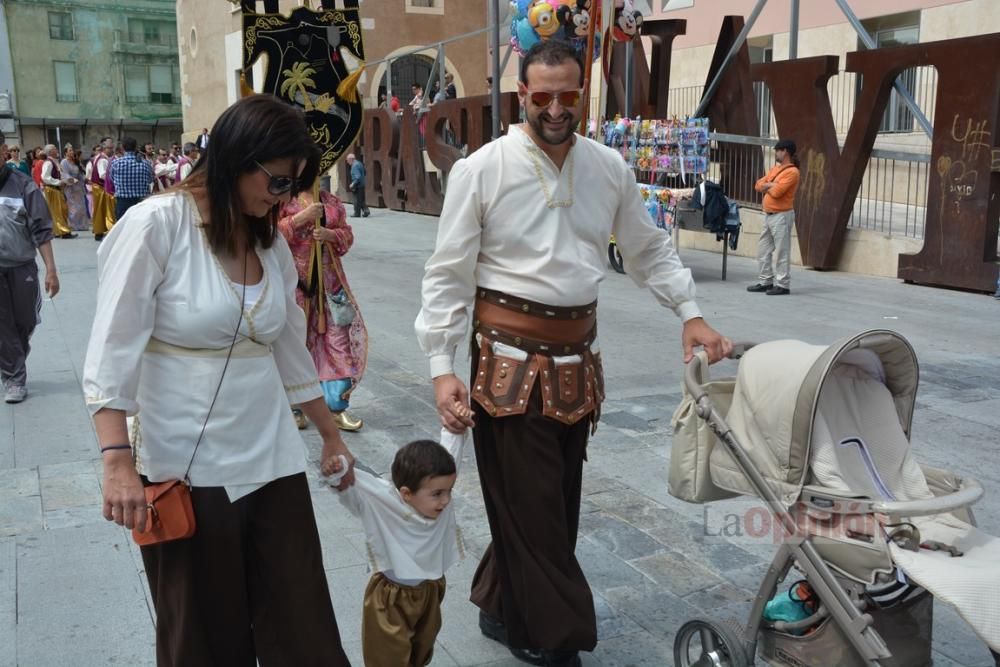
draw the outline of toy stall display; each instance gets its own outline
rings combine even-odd
[[[647,209],[654,224],[659,228],[671,234],[674,230],[674,225],[677,213],[678,201],[691,198],[695,192],[694,188],[669,188],[653,185],[639,184],[640,192]]]
[[[605,144],[618,150],[629,165],[639,171],[651,174],[686,175],[702,175],[707,173],[709,168],[709,127],[707,118],[697,118],[658,120],[617,118],[602,125],[601,132]]]

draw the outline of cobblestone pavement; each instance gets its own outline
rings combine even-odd
[[[54,242],[64,289],[54,302],[46,301],[29,364],[29,400],[18,406],[0,406],[0,666],[153,665],[153,622],[141,561],[126,532],[100,518],[100,468],[93,431],[79,391],[80,374],[94,306],[95,244],[84,236]],[[670,665],[674,633],[685,620],[698,616],[743,617],[775,547],[766,540],[725,539],[706,534],[706,520],[746,508],[740,501],[721,502],[707,509],[671,499],[666,490],[670,416],[680,396],[679,322],[625,276],[610,274],[601,289],[600,325],[609,391],[601,427],[588,450],[578,555],[592,586],[599,619],[600,644],[585,665]],[[711,323],[734,339],[761,341],[790,337],[823,344],[867,328],[894,328],[912,340],[922,364],[922,381],[913,431],[916,450],[923,462],[978,476],[988,491],[977,514],[985,530],[1000,535],[1000,470],[995,463],[1000,422],[1000,362],[997,357],[1000,305],[988,297],[845,274],[793,270],[792,295],[778,299],[744,292],[755,273],[752,261],[731,258],[728,282],[719,281],[720,255],[690,251],[682,254],[698,281],[700,305]],[[369,371],[353,398],[353,410],[366,421],[364,430],[345,437],[359,459],[378,472],[387,471],[394,449],[407,440],[438,433],[427,369],[411,329],[419,303],[418,284],[437,231],[434,218],[379,211],[355,225],[356,245],[345,263],[371,333]],[[489,536],[471,452],[460,474],[456,502],[470,557],[449,572],[444,623],[433,665],[516,665],[505,650],[478,634],[475,609],[468,601],[469,581]],[[367,572],[361,527],[313,474],[313,495],[335,607],[352,661],[360,666],[360,608]],[[934,632],[936,665],[992,665],[987,651],[952,610],[938,604]],[[305,432],[310,457],[318,456],[318,437],[314,429]]]

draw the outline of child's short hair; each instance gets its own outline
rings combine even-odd
[[[420,485],[424,478],[456,474],[456,464],[451,454],[439,443],[429,440],[416,440],[405,445],[397,451],[391,469],[392,480],[397,489],[405,486],[413,492],[419,490]]]

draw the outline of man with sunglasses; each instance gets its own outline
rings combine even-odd
[[[154,179],[153,166],[137,152],[137,140],[129,136],[122,140],[123,156],[113,161],[110,166],[111,178],[114,190],[116,220],[120,221],[124,213],[150,195]]]
[[[613,233],[624,253],[629,275],[683,320],[682,342],[686,361],[695,346],[703,346],[713,362],[729,353],[732,344],[705,323],[695,302],[693,281],[675,253],[669,235],[655,228],[646,212],[633,174],[617,152],[576,134],[585,101],[583,67],[573,47],[550,39],[531,48],[522,61],[518,91],[527,121],[453,166],[439,224],[437,246],[426,266],[421,308],[415,326],[421,346],[428,355],[442,424],[455,433],[472,426],[479,472],[493,541],[486,551],[473,581],[472,600],[480,609],[480,627],[485,635],[503,643],[521,660],[538,665],[581,665],[578,652],[594,650],[598,636],[591,589],[575,556],[583,465],[588,438],[597,421],[604,392],[599,349],[595,340],[598,285],[606,275],[606,242]],[[474,332],[470,388],[453,372],[454,353],[465,338],[470,318]]]

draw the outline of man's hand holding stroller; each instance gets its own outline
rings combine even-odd
[[[733,346],[732,341],[717,332],[700,317],[687,320],[684,324],[682,334],[682,341],[684,356],[684,363],[690,362],[694,355],[694,347],[699,346],[704,348],[708,355],[710,364],[727,357],[732,352]]]

